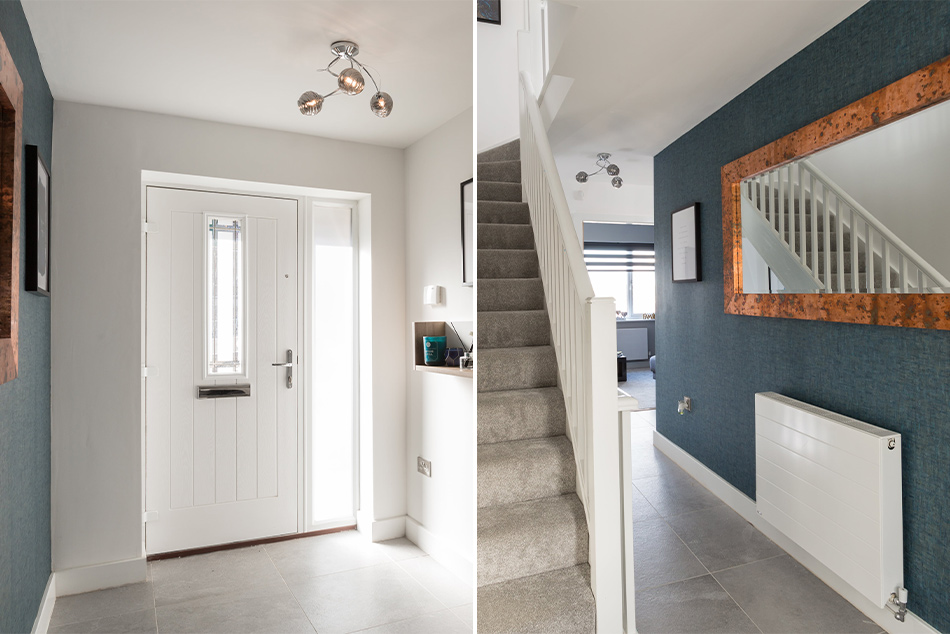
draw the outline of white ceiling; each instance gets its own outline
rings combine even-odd
[[[867,0],[644,0],[621,2],[610,0],[574,0],[566,3],[578,7],[551,73],[575,79],[548,133],[561,173],[572,175],[581,169],[592,171],[597,152],[611,152],[626,183],[652,185],[652,161],[642,159],[653,156],[860,7]],[[602,185],[609,188],[609,178]]]
[[[23,0],[23,5],[54,99],[118,107],[404,148],[473,105],[472,4],[463,0],[324,1],[320,0]],[[330,43],[341,38],[356,41],[360,47],[359,61],[377,71],[381,89],[393,95],[394,109],[388,119],[379,119],[369,111],[370,87],[357,97],[335,96],[326,100],[322,112],[312,118],[300,115],[295,102],[306,89],[326,94],[336,87],[333,76],[315,71],[331,61]]]

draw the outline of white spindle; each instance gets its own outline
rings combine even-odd
[[[836,227],[835,245],[837,270],[838,292],[845,293],[844,262],[843,218],[844,214],[840,204],[837,209],[836,217],[835,221]]]
[[[823,256],[824,264],[824,287],[827,292],[833,292],[833,288],[831,282],[831,259],[830,261],[831,245],[830,239],[831,231],[831,220],[830,205],[826,202],[823,211],[823,242],[824,252]],[[837,197],[834,198],[835,207],[837,210]]]
[[[806,257],[806,244],[805,240],[806,216],[806,208],[799,208],[799,223],[800,259],[803,267],[807,266]],[[817,208],[816,203],[817,197],[815,183],[812,179],[812,193],[810,209],[810,213],[813,215],[817,213]]]
[[[813,275],[817,276],[818,270],[818,257],[819,249],[818,245],[819,237],[817,226],[818,210],[816,207],[811,210],[811,228],[810,232],[811,240],[811,270]],[[825,189],[822,205],[823,210],[827,210],[829,192]]]
[[[899,282],[901,293],[908,293],[908,265],[907,258],[902,255],[904,254],[899,254]]]
[[[789,205],[787,210],[785,198],[785,186],[783,168],[778,168],[777,173],[778,186],[777,189],[777,212],[780,217],[789,217],[789,239],[788,243],[794,252],[794,235],[792,217],[793,211]]]
[[[852,292],[857,293],[861,291],[859,287],[860,281],[858,258],[858,245],[857,216],[855,210],[851,208],[849,217],[850,227],[850,232],[851,256],[850,260],[852,280]]]
[[[874,233],[869,223],[866,226],[866,276],[868,292],[873,293],[877,291],[877,286],[875,282],[874,269]]]
[[[891,269],[890,248],[888,241],[882,239],[882,254],[883,258],[882,273],[882,288],[885,293],[892,291],[890,280]]]

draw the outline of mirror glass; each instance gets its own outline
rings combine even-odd
[[[950,163],[950,102],[943,102],[864,134],[741,181],[742,291],[748,293],[950,293],[950,250],[946,246],[946,236],[950,234],[950,215],[946,209],[947,167]]]

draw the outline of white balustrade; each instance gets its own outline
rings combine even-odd
[[[567,433],[572,442],[577,470],[577,493],[585,509],[590,537],[591,584],[595,597],[597,632],[621,632],[624,628],[623,520],[620,437],[616,391],[616,323],[614,298],[595,297],[537,103],[537,97],[526,74],[520,73],[521,103],[520,143],[524,200],[528,202],[558,366],[558,375],[567,410]]]

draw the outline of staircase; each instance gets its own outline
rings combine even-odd
[[[741,190],[743,232],[789,292],[864,293],[897,292],[908,293],[937,292],[948,283],[938,272],[816,167],[805,159],[779,167],[744,181]]]
[[[595,616],[588,561],[588,530],[583,507],[575,492],[576,474],[573,446],[567,436],[564,397],[557,383],[557,367],[527,204],[522,202],[520,149],[517,141],[478,155],[477,253],[478,433],[478,617],[478,632],[594,632]]]

